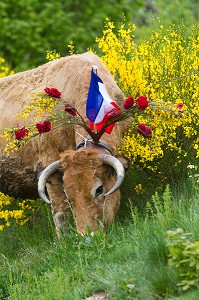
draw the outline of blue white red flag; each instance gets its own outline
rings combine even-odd
[[[94,123],[95,123],[98,131],[105,125],[118,116],[121,112],[120,108],[117,105],[110,97],[102,81],[97,75],[94,71],[94,68],[92,68],[91,75],[90,85],[88,95],[86,107],[86,112],[87,118],[91,121],[90,124],[90,129],[94,130]],[[107,128],[105,132],[110,133],[112,131],[114,124],[110,124]]]

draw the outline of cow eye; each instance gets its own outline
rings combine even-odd
[[[96,190],[95,195],[96,197],[103,193],[103,185],[100,185]]]

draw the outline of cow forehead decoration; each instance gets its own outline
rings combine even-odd
[[[38,135],[48,132],[57,127],[63,126],[72,126],[77,125],[83,128],[88,134],[94,143],[99,143],[100,139],[104,133],[111,134],[115,123],[126,119],[135,114],[133,113],[141,113],[151,104],[145,96],[138,97],[136,101],[130,96],[124,100],[123,107],[119,107],[110,97],[101,79],[97,75],[96,66],[93,66],[91,72],[90,83],[86,105],[86,117],[90,120],[86,122],[85,118],[78,111],[73,104],[62,97],[62,92],[55,87],[45,87],[43,92],[38,92],[34,95],[30,95],[35,98],[33,98],[30,105],[25,106],[23,110],[17,116],[18,119],[25,118],[33,114],[31,125],[22,126],[18,126],[14,128],[7,128],[2,137],[6,137],[7,144],[4,150],[8,155],[12,152],[28,142],[29,139]],[[145,137],[152,138],[152,130],[145,124],[138,124],[137,132]],[[38,122],[34,121],[41,117],[43,118]]]

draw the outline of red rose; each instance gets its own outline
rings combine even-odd
[[[138,106],[138,110],[142,110],[146,108],[149,104],[149,102],[145,96],[139,96],[141,97],[137,98],[136,102]]]
[[[179,113],[183,113],[184,112],[182,108],[183,108],[184,104],[183,103],[179,103],[178,105],[177,103],[177,108]]]
[[[18,127],[18,128],[15,132],[15,139],[17,140],[21,140],[22,139],[27,135],[28,131],[26,128],[22,128]]]
[[[67,104],[66,102],[65,106],[64,111],[74,116],[76,116],[77,112],[76,114],[76,109],[73,108],[71,104]]]
[[[61,92],[59,91],[55,88],[49,88],[47,87],[43,90],[50,96],[56,98],[61,98]]]
[[[43,122],[39,122],[36,124],[36,128],[38,129],[39,134],[43,133],[48,132],[51,130],[51,123],[49,121],[45,121]]]
[[[132,107],[134,104],[134,98],[131,96],[129,96],[125,101],[123,105],[124,109],[128,109]]]
[[[185,105],[183,103],[179,103],[177,106],[178,109],[180,109]]]
[[[150,128],[145,124],[139,124],[137,127],[136,131],[140,134],[144,136],[145,137],[152,138],[152,132],[151,128]]]

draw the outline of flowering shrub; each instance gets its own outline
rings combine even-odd
[[[151,102],[155,100],[162,106],[173,104],[176,108],[176,114],[180,117],[178,118],[167,110],[151,110],[151,107],[146,107],[145,113],[141,115],[135,114],[132,120],[132,127],[125,133],[124,144],[119,151],[126,156],[135,164],[153,171],[162,178],[172,176],[175,167],[178,168],[182,161],[186,161],[186,156],[192,154],[198,158],[199,156],[199,100],[199,83],[198,79],[199,53],[199,25],[194,25],[192,31],[187,37],[183,26],[177,29],[172,25],[166,30],[161,25],[157,32],[154,32],[149,40],[136,44],[134,40],[134,34],[136,29],[136,25],[122,23],[117,31],[113,23],[108,20],[103,32],[103,36],[97,39],[98,45],[101,49],[103,54],[101,58],[104,63],[112,74],[122,91],[127,95],[132,95],[137,98],[140,95],[145,95]],[[138,137],[134,129],[136,123],[147,124],[153,133],[153,139],[146,139],[141,135]],[[139,101],[140,108],[148,104],[143,97]],[[172,170],[170,174],[167,172],[169,160],[171,162]],[[187,162],[184,166],[186,170]]]
[[[0,57],[0,78],[6,77],[6,76],[14,74],[14,71],[11,71],[9,67],[8,67],[4,58]]]
[[[2,231],[3,230],[5,226],[10,226],[13,220],[15,220],[17,224],[22,225],[24,225],[31,218],[31,214],[30,213],[34,212],[34,210],[33,201],[28,199],[21,201],[23,202],[18,201],[12,197],[11,197],[0,192],[0,231]]]

